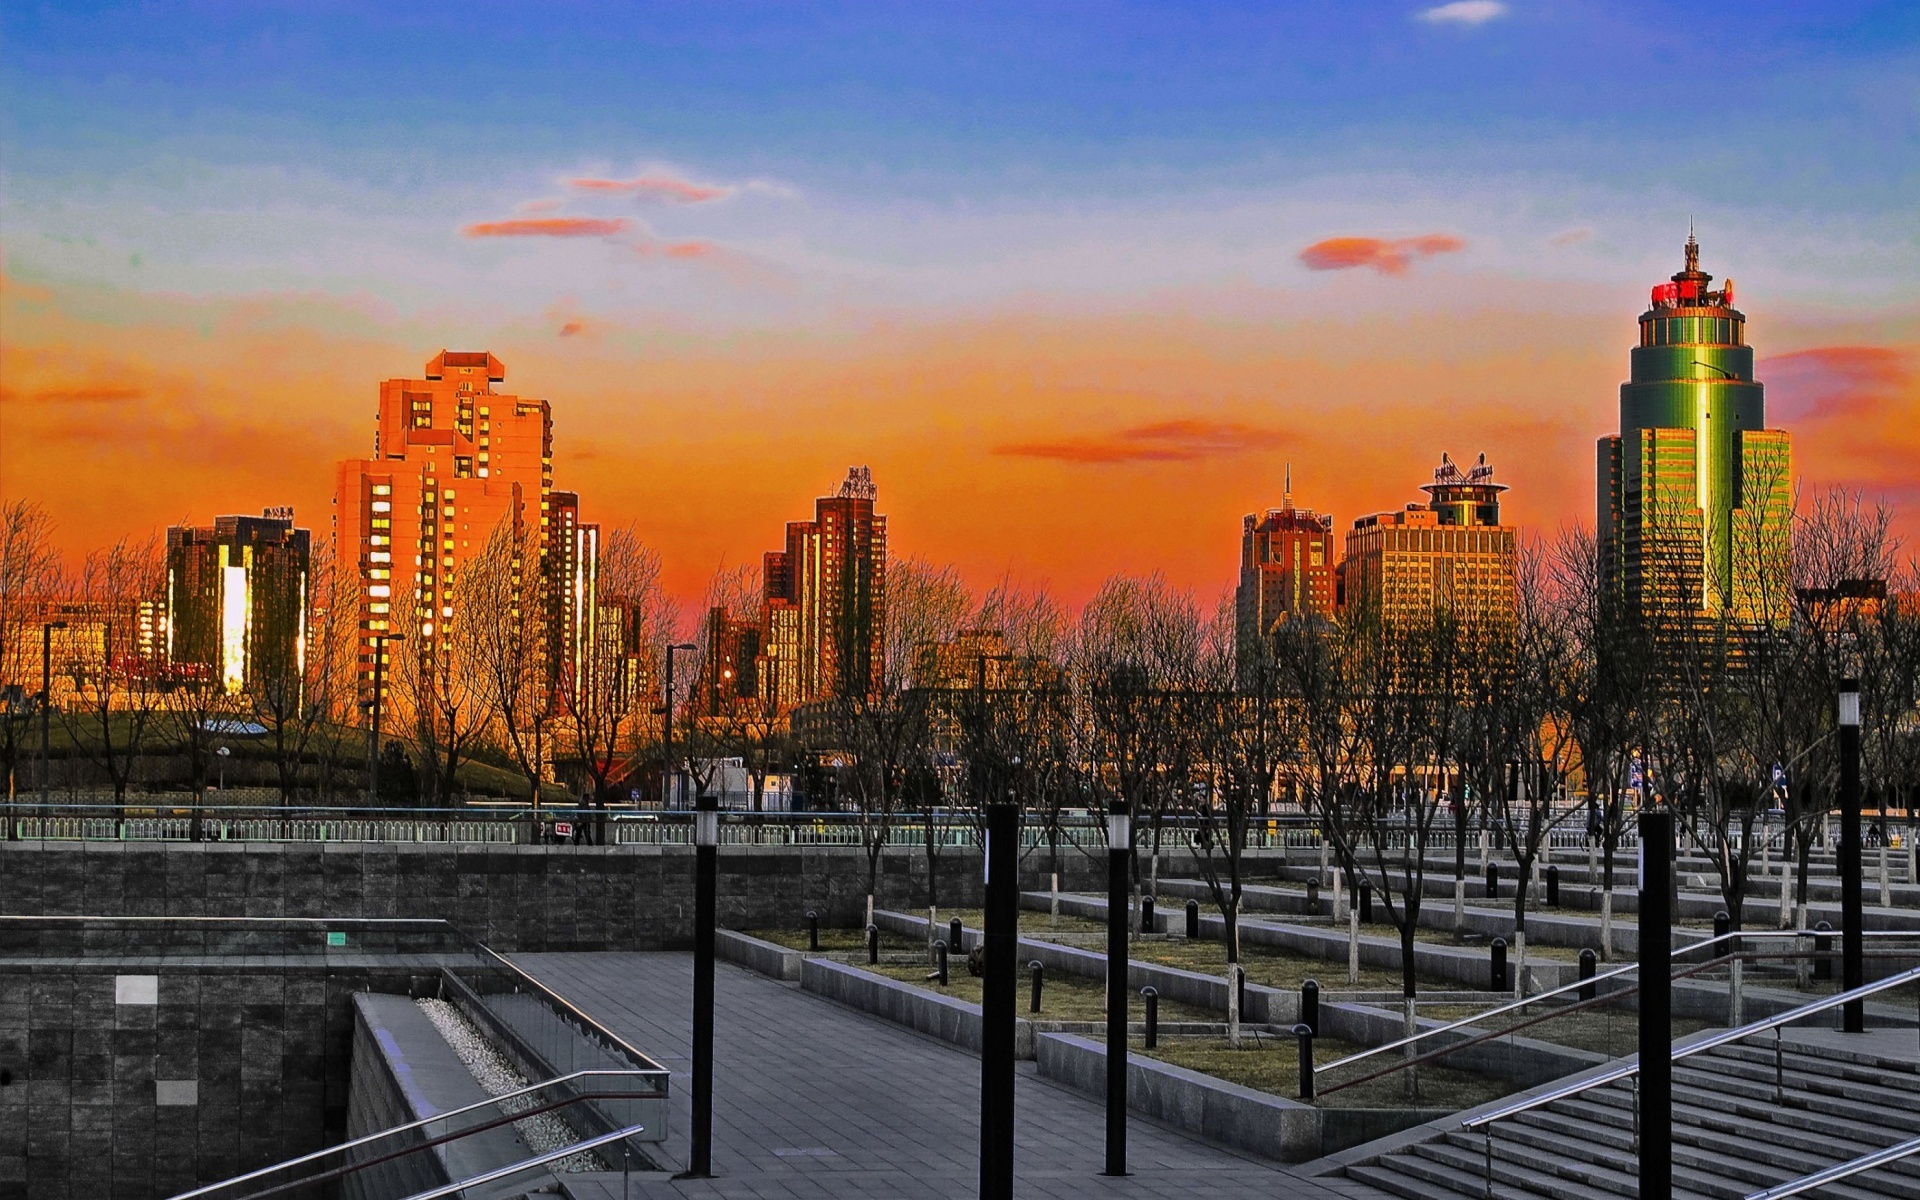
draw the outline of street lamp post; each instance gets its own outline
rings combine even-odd
[[[665,669],[665,698],[663,708],[663,788],[661,805],[664,810],[670,808],[673,802],[674,761],[672,746],[673,740],[674,654],[679,651],[693,651],[696,647],[691,643],[673,643],[666,646]]]
[[[1842,963],[1842,991],[1851,991],[1864,985],[1863,956],[1862,874],[1860,826],[1861,794],[1860,764],[1861,759],[1860,701],[1858,680],[1850,677],[1842,679],[1838,696],[1838,727],[1840,762],[1841,844],[1837,853],[1841,883]],[[1843,1005],[1843,1031],[1853,1033],[1864,1031],[1864,1002],[1856,999]]]
[[[1128,1000],[1128,871],[1132,842],[1131,819],[1123,801],[1114,800],[1108,815],[1108,911],[1106,1081],[1106,1157],[1104,1175],[1126,1176],[1127,1036]]]
[[[42,685],[39,700],[41,722],[40,763],[41,820],[43,824],[49,818],[50,794],[49,771],[50,746],[51,678],[51,632],[55,629],[66,629],[67,623],[63,621],[51,621],[42,623],[43,640]]]
[[[224,771],[227,760],[232,753],[229,747],[223,745],[216,749],[215,753],[219,761],[218,766],[218,789],[222,794],[221,798],[224,803]]]
[[[1642,808],[1639,818],[1640,845],[1638,1063],[1639,1195],[1647,1197],[1670,1196],[1672,1177],[1671,1117],[1672,1095],[1671,1032],[1671,900],[1673,831],[1672,814],[1667,808]]]
[[[980,1197],[984,1200],[1012,1200],[1014,1187],[1015,1023],[1020,808],[1015,801],[989,803],[984,851],[985,891],[982,1011]]]
[[[369,635],[373,647],[373,685],[370,705],[368,779],[368,807],[378,807],[378,765],[380,746],[384,684],[384,665],[387,643],[404,641],[404,635],[393,633],[373,633]]]
[[[694,989],[692,1064],[692,1131],[687,1177],[704,1178],[711,1175],[715,982],[715,939],[717,892],[718,797],[704,793],[697,798],[694,816],[694,839],[696,847]]]

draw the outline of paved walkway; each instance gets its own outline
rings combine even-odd
[[[978,1058],[954,1048],[750,972],[721,963],[718,969],[714,1180],[670,1182],[657,1173],[633,1176],[632,1197],[971,1197],[977,1194]],[[1280,1166],[1201,1143],[1136,1117],[1129,1131],[1131,1177],[1102,1178],[1104,1114],[1096,1100],[1039,1078],[1025,1062],[1018,1069],[1016,1150],[1017,1194],[1023,1197],[1187,1197],[1202,1193],[1212,1200],[1280,1197],[1321,1200],[1353,1194],[1336,1183],[1304,1180]],[[665,1156],[684,1164],[687,1150],[692,957],[684,954],[582,953],[515,955],[513,960],[673,1071],[675,1104]],[[618,1175],[569,1178],[569,1190],[581,1200],[621,1197]]]

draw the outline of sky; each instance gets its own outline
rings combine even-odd
[[[1802,493],[1841,485],[1896,504],[1911,547],[1920,530],[1920,5],[1839,0],[1717,8],[1575,0],[1239,4],[999,3],[42,3],[0,4],[0,495],[43,502],[70,554],[169,524],[283,504],[325,533],[334,461],[370,453],[379,380],[414,376],[439,349],[490,350],[507,363],[505,390],[552,402],[556,486],[581,492],[584,519],[632,527],[664,556],[668,584],[691,601],[716,569],[757,559],[856,463],[872,466],[895,553],[954,563],[980,588],[1009,575],[1078,602],[1111,573],[1159,571],[1208,600],[1234,581],[1241,515],[1279,506],[1289,463],[1295,503],[1350,520],[1417,499],[1441,453],[1493,462],[1513,519],[1543,538],[1593,518],[1594,440],[1617,428],[1617,393],[1649,287],[1677,269],[1690,224],[1709,272],[1735,279],[1773,423],[1791,430]]]

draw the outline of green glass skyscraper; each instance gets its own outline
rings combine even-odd
[[[1753,350],[1745,341],[1745,315],[1733,307],[1733,283],[1711,291],[1712,276],[1699,269],[1699,245],[1688,236],[1684,269],[1653,289],[1649,309],[1639,317],[1639,343],[1631,352],[1630,379],[1620,387],[1620,433],[1598,441],[1597,528],[1605,577],[1632,610],[1651,619],[1666,616],[1755,623],[1783,620],[1786,616],[1791,456],[1787,433],[1765,427],[1763,385],[1753,377]]]

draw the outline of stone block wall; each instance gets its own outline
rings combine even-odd
[[[0,844],[0,915],[441,918],[501,951],[677,949],[691,944],[693,853],[689,847],[466,846],[365,843],[146,843],[30,841]],[[867,871],[866,855],[857,847],[725,847],[719,855],[719,922],[727,928],[800,927],[807,909],[818,910],[826,926],[856,926],[863,920]],[[925,907],[929,870],[922,850],[903,847],[882,854],[877,881],[878,905],[909,910]],[[981,863],[977,850],[951,848],[941,851],[935,868],[941,907],[978,906],[982,900]],[[1063,888],[1103,887],[1105,862],[1074,851],[1063,858]],[[1023,861],[1023,887],[1046,886],[1043,854]]]
[[[0,1194],[51,1200],[135,1200],[166,1196],[319,1148],[345,1130],[353,992],[368,988],[405,990],[409,981],[378,972],[187,963],[105,964],[16,963],[0,966],[0,1069],[9,1080],[0,1090]]]

